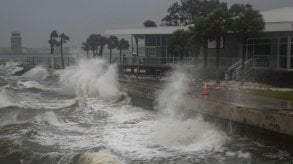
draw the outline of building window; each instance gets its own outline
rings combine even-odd
[[[279,50],[280,51],[279,54],[280,54],[279,59],[279,67],[283,69],[287,69],[287,62],[288,64],[287,60],[288,44],[288,39],[286,38],[282,38],[280,39]]]
[[[208,43],[208,48],[213,49],[217,48],[216,47],[216,41],[214,40],[209,40]],[[224,47],[224,37],[221,37],[221,39],[220,48],[223,49]]]
[[[271,51],[272,43],[272,39],[248,39],[247,44],[247,58],[249,59],[253,58],[254,62],[254,67],[262,68],[266,68],[270,67],[270,57],[272,52]]]

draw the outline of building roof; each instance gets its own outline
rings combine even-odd
[[[284,7],[286,8],[282,8],[266,11],[261,12],[266,23],[264,32],[285,31],[293,31],[293,7]],[[122,29],[106,30],[105,33],[107,35],[131,35],[135,34],[139,35],[150,34],[148,35],[155,34],[171,34],[175,31],[180,29],[184,29],[185,30],[189,28],[186,26],[182,26],[170,27],[160,26],[162,27],[142,28]]]
[[[282,8],[266,11],[261,12],[264,18],[265,22],[269,23],[274,22],[293,22],[293,7],[284,7],[286,8]]]
[[[175,26],[170,27],[160,26],[161,27],[156,27],[140,28],[126,29],[122,29],[106,30],[105,33],[107,35],[130,35],[135,34],[139,35],[150,34],[172,34],[174,31],[182,29],[187,30],[188,28],[188,26],[179,26],[173,27]]]
[[[261,12],[266,23],[265,30],[263,30],[267,32],[280,31],[293,31],[293,7],[284,7],[286,8],[282,8],[266,11]]]

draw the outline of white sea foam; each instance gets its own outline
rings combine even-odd
[[[17,114],[15,113],[11,113],[13,114],[7,115],[4,117],[0,117],[0,127],[1,127],[17,123]]]
[[[226,141],[228,139],[226,135],[211,124],[205,121],[199,116],[195,118],[190,118],[186,120],[186,113],[184,108],[186,101],[187,92],[189,83],[191,81],[188,75],[182,70],[179,69],[171,74],[170,80],[162,91],[158,94],[157,103],[157,109],[159,110],[161,119],[159,119],[153,127],[153,133],[151,138],[153,139],[155,143],[168,147],[175,147],[184,148],[184,150],[196,151],[211,150],[220,150],[221,147]]]
[[[13,105],[13,103],[10,98],[0,91],[0,108],[7,107]]]
[[[38,66],[34,68],[24,74],[23,76],[29,79],[30,80],[38,81],[41,80],[45,80],[49,75],[48,70],[40,66]]]
[[[98,152],[89,152],[82,154],[80,158],[78,159],[77,163],[82,164],[120,164],[124,163],[115,156],[108,151],[104,150],[102,150]]]
[[[3,66],[0,68],[6,70],[8,74],[12,75],[19,71],[24,70],[22,69],[24,68],[20,67],[21,63],[13,61],[7,61],[4,66]]]
[[[17,84],[19,86],[21,86],[25,88],[32,88],[41,89],[45,90],[46,87],[35,81],[23,81],[25,82],[21,81],[18,81]]]
[[[44,114],[37,116],[36,116],[35,120],[39,123],[52,125],[58,127],[66,126],[65,125],[65,123],[63,121],[59,120],[57,115],[53,112],[45,112]]]
[[[170,147],[174,149],[180,149],[186,151],[209,151],[214,150],[212,151],[220,150],[221,146],[225,143],[226,137],[223,133],[219,132],[215,127],[199,118],[185,120],[183,121],[178,120],[169,118],[156,121],[152,129],[151,140],[155,143],[166,147]]]
[[[117,84],[117,78],[116,67],[113,65],[107,65],[106,62],[100,59],[93,59],[91,60],[81,60],[78,65],[79,66],[66,68],[65,70],[59,72],[60,78],[59,83],[62,87],[64,93],[77,95],[78,96],[83,96],[96,97],[98,96],[107,98],[119,95]]]
[[[184,102],[185,102],[185,98],[184,97],[186,89],[189,79],[187,75],[182,71],[178,70],[171,74],[170,80],[166,85],[163,90],[160,90],[157,97],[157,104],[156,108],[164,115],[167,115],[171,117],[176,117],[176,118],[181,115]]]

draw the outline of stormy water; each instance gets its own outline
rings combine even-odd
[[[132,105],[130,97],[125,93],[119,91],[117,70],[115,65],[109,65],[102,60],[82,60],[75,66],[69,67],[64,70],[52,70],[41,66],[37,66],[20,76],[14,76],[15,73],[23,69],[19,63],[11,61],[3,63],[0,67],[0,164],[35,164],[58,163],[62,164],[119,163],[227,163],[252,163],[269,162],[273,163],[288,162],[293,160],[292,156],[286,151],[273,146],[264,145],[250,139],[220,130],[213,124],[205,121],[199,116],[185,117],[181,105],[184,94],[182,83],[188,78],[182,73],[175,73],[171,76],[170,81],[157,97],[156,110],[148,110]]]

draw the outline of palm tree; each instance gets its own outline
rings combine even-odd
[[[119,50],[120,58],[120,62],[121,64],[122,50],[128,50],[130,46],[128,41],[124,39],[120,39],[122,40],[119,40],[117,47]]]
[[[99,35],[98,41],[99,51],[98,55],[101,57],[103,57],[103,53],[104,47],[107,43],[107,38],[101,35]]]
[[[59,40],[61,51],[61,56],[62,66],[64,70],[65,68],[64,62],[63,51],[63,44],[70,40],[70,38],[66,35],[63,33],[59,35],[60,41]]]
[[[176,30],[169,39],[168,42],[169,52],[175,57],[180,57],[178,58],[183,59],[184,55],[188,52],[188,47],[190,44],[190,31],[180,30]]]
[[[48,42],[50,44],[50,48],[51,54],[54,54],[54,48],[57,44],[57,42],[58,34],[56,30],[53,30],[50,35],[50,38]]]
[[[263,18],[259,11],[254,9],[251,4],[242,5],[244,4],[235,4],[231,6],[230,10],[229,10],[232,21],[231,26],[233,31],[237,33],[238,33],[241,38],[241,45],[242,51],[240,57],[241,55],[241,63],[242,75],[241,84],[243,84],[244,76],[245,63],[246,49],[246,44],[248,36],[248,33],[254,32],[258,32],[263,30],[265,26],[265,23]]]
[[[110,57],[109,61],[110,59],[110,65],[112,61],[112,50],[116,48],[117,48],[118,42],[118,38],[115,36],[110,36],[107,40],[107,45],[110,51]]]
[[[87,56],[88,59],[89,57],[89,55],[90,47],[88,42],[84,42],[83,44],[82,42],[82,47],[81,47],[85,52],[86,50]]]
[[[208,17],[208,21],[209,27],[208,26],[209,36],[210,36],[209,39],[217,41],[216,42],[216,62],[215,64],[218,72],[219,70],[220,64],[220,50],[221,42],[223,35],[229,31],[229,26],[230,28],[229,22],[230,24],[230,19],[228,10],[227,6],[221,6],[221,8],[215,9],[213,13]],[[217,74],[217,83],[221,82],[220,81],[220,77],[219,72]]]
[[[208,60],[208,40],[210,36],[209,33],[208,29],[209,27],[208,21],[206,17],[198,17],[194,20],[194,24],[189,29],[191,32],[191,39],[194,44],[199,44],[200,46],[200,48],[203,52],[204,64],[203,66],[205,70],[207,68]]]
[[[91,34],[87,39],[87,41],[86,41],[88,44],[90,50],[92,50],[92,53],[93,57],[96,57],[97,55],[98,46],[99,36],[98,34]]]

